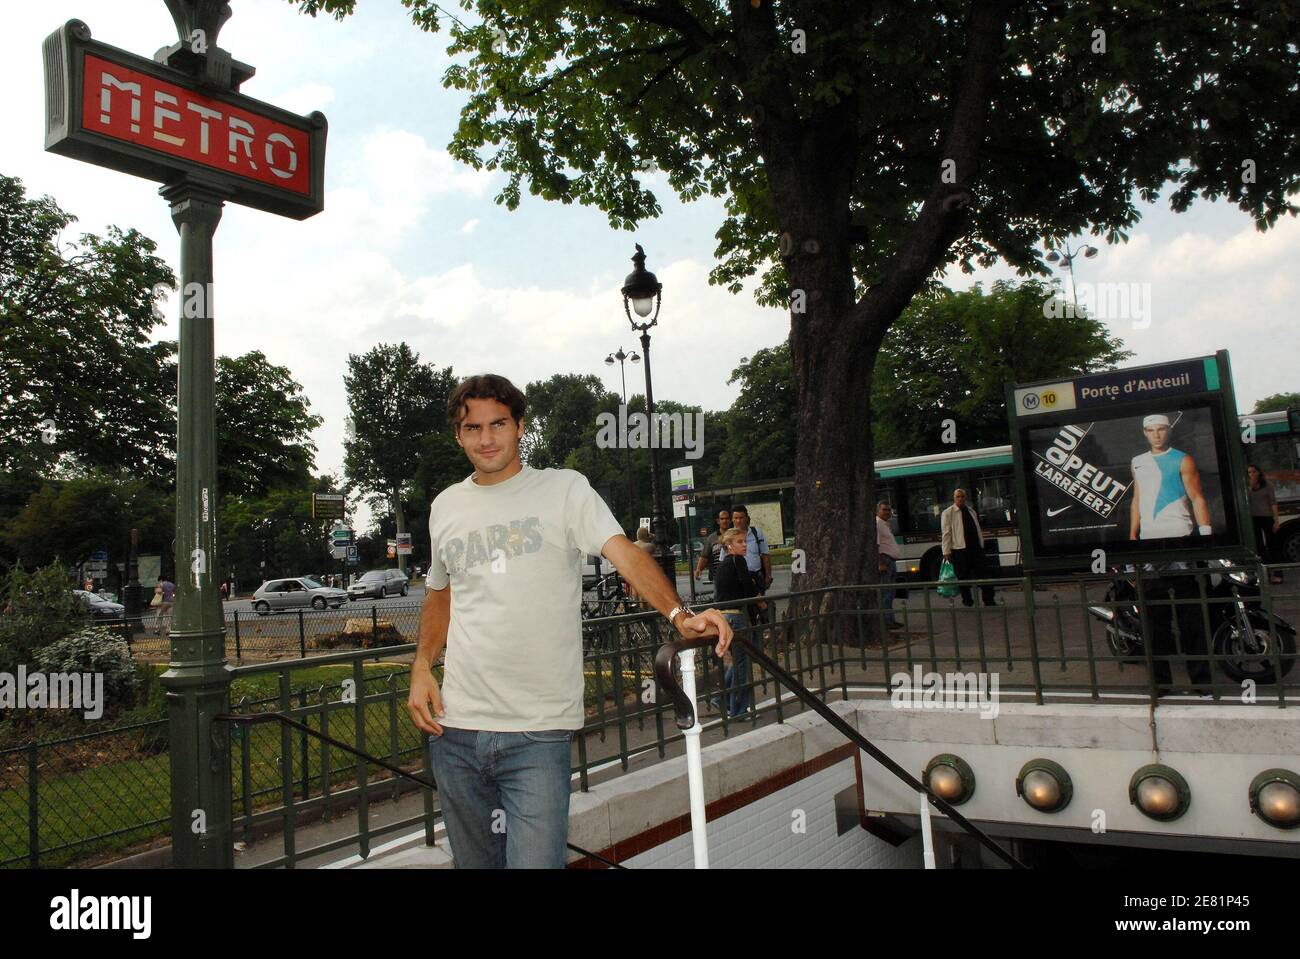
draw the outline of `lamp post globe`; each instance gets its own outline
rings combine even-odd
[[[660,480],[658,445],[653,439],[658,427],[655,412],[651,373],[649,329],[656,325],[661,303],[662,285],[653,273],[645,269],[646,254],[640,244],[635,244],[636,252],[632,258],[634,269],[626,278],[622,290],[625,312],[634,331],[639,331],[645,366],[647,419],[651,433],[649,455],[650,461],[652,504],[651,530],[653,547],[652,554],[671,584],[676,585],[675,560],[668,546],[668,534],[664,494]],[[633,317],[633,313],[643,320],[639,323]]]

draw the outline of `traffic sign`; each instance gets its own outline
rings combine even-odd
[[[314,493],[312,499],[312,512],[313,518],[331,518],[342,520],[345,514],[345,500],[343,494]]]
[[[344,546],[336,546],[331,549],[331,557],[336,560],[341,560],[347,557],[350,547]]]
[[[346,560],[349,565],[359,565],[359,551],[357,546],[348,546],[346,549]]]
[[[332,546],[339,547],[344,547],[352,545],[354,540],[354,532],[351,528],[333,529],[330,534],[330,541]]]
[[[412,551],[411,533],[397,533],[395,543],[397,555],[411,555]]]

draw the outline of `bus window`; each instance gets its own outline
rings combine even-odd
[[[1260,435],[1253,446],[1246,446],[1246,457],[1248,462],[1259,467],[1273,487],[1275,495],[1279,500],[1300,499],[1300,440],[1293,436],[1283,435],[1264,436]]]
[[[1011,475],[1004,474],[977,478],[974,482],[976,503],[981,525],[984,529],[1003,528],[1013,524],[1015,520],[1014,487]]]
[[[941,527],[940,514],[947,504],[946,500],[941,500],[937,482],[933,480],[914,480],[908,483],[907,503],[909,514],[909,531],[914,533],[939,532]]]

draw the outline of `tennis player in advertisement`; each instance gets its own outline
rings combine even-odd
[[[1032,490],[1039,543],[1046,551],[1069,552],[1098,546],[1124,549],[1123,544],[1141,542],[1145,549],[1164,541],[1171,547],[1184,547],[1229,530],[1222,497],[1221,443],[1211,408],[1204,406],[1029,428],[1029,462],[1034,475]]]

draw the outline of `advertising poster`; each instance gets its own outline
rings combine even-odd
[[[1214,543],[1214,536],[1232,538],[1231,509],[1225,509],[1223,494],[1222,432],[1214,408],[1203,406],[1140,414],[1122,415],[1026,429],[1027,462],[1033,478],[1031,507],[1038,546],[1043,553],[1085,551],[1098,547],[1122,551],[1138,543],[1144,548],[1159,547],[1159,541],[1174,541],[1179,547]]]
[[[1020,509],[1021,547],[1027,568],[1092,569],[1103,554],[1123,561],[1180,560],[1238,555],[1243,547],[1245,505],[1239,475],[1243,470],[1227,353],[1158,365],[1107,371],[1054,382],[1012,386],[1007,389]]]

